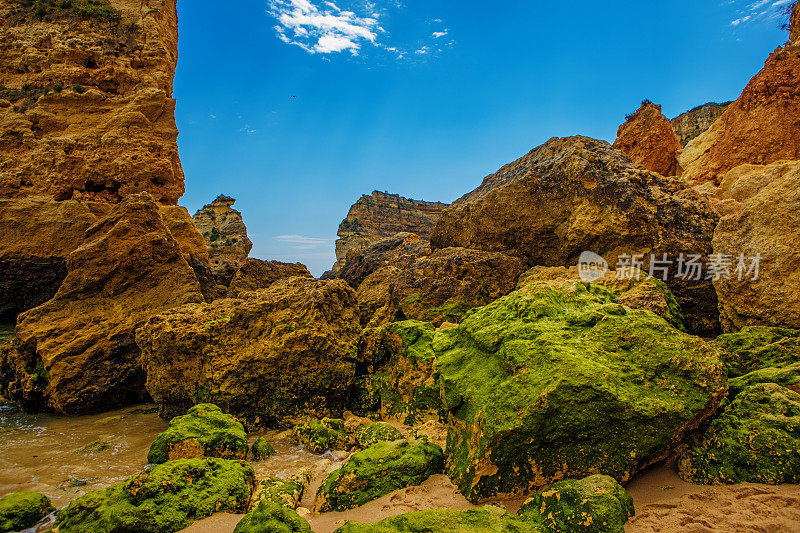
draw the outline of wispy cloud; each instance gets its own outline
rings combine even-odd
[[[432,36],[435,39],[437,39],[445,36],[448,35],[448,29],[444,29],[443,31],[438,31],[433,33]]]
[[[750,0],[746,1],[738,0],[731,0],[727,5],[741,5],[736,11],[736,18],[729,23],[736,28],[746,23],[755,23],[759,22],[774,23],[784,16],[782,8],[794,3],[795,0]]]
[[[279,235],[274,238],[288,245],[292,248],[300,250],[310,250],[325,247],[330,247],[335,242],[335,238],[324,238],[299,235]]]
[[[372,4],[366,4],[364,15],[340,9],[333,1],[313,2],[309,0],[269,0],[270,13],[277,19],[278,24],[275,28],[279,38],[286,43],[298,46],[310,53],[326,54],[347,51],[356,56],[364,44],[377,45],[378,32],[383,31],[378,22],[379,15]]]

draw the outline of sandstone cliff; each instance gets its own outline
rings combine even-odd
[[[691,141],[710,128],[729,106],[732,102],[728,102],[720,104],[711,102],[696,107],[691,110],[680,115],[670,121],[673,129],[678,137],[682,147],[684,147]]]
[[[423,239],[428,239],[442,211],[448,206],[444,203],[413,200],[396,195],[375,191],[370,195],[364,195],[352,206],[347,216],[340,225],[337,234],[339,238],[336,242],[336,263],[331,270],[334,275],[344,267],[348,254],[360,251],[381,240],[402,232],[414,233]]]
[[[683,178],[692,183],[712,182],[718,185],[727,172],[742,164],[769,164],[777,161],[800,159],[800,128],[797,121],[800,114],[800,45],[790,42],[786,46],[780,47],[769,56],[764,67],[748,84],[738,99],[729,106],[711,128],[689,143],[679,157],[679,162],[684,170]],[[792,19],[794,23],[792,35],[796,36],[800,22],[796,7]]]
[[[800,2],[797,2],[795,5],[791,15],[790,24],[790,42],[794,45],[800,45]]]
[[[160,203],[175,204],[184,192],[184,176],[178,154],[172,83],[177,60],[177,21],[176,0],[75,0],[71,2],[0,0],[0,193],[0,197],[50,196],[57,199],[82,198],[117,202],[129,194],[147,191]]]
[[[677,155],[681,148],[679,141],[670,123],[661,112],[661,106],[654,104],[646,99],[637,111],[626,118],[626,122],[619,127],[616,140],[613,144],[613,148],[621,151],[629,156],[634,163],[641,165],[647,169],[665,176],[675,176],[679,174]]]
[[[193,216],[194,223],[205,239],[212,270],[219,281],[225,285],[229,285],[236,271],[244,265],[249,253],[252,248],[252,244],[247,235],[247,230],[240,212],[232,209],[235,199],[220,194],[212,203],[205,206]]]

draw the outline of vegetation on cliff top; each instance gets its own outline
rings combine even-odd
[[[106,0],[15,0],[20,6],[25,14],[37,20],[52,22],[58,20],[67,18],[89,20],[99,20],[105,22],[118,23],[121,19],[121,13]]]

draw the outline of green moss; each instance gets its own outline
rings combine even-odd
[[[168,429],[156,437],[148,453],[148,462],[156,464],[164,463],[169,460],[171,450],[180,443],[194,439],[198,442],[203,455],[207,457],[217,457],[235,459],[245,459],[248,451],[247,438],[244,426],[232,416],[225,414],[216,406],[212,404],[200,404],[191,408],[186,415],[174,418],[169,424]]]
[[[331,449],[342,450],[346,450],[350,448],[352,444],[350,437],[346,433],[344,429],[344,421],[340,419],[334,419],[327,418],[320,420],[315,420],[304,422],[295,426],[292,431],[292,438],[297,442],[304,445],[307,449],[313,453],[322,453]]]
[[[322,512],[353,509],[393,491],[421,483],[429,477],[442,471],[443,463],[443,453],[440,447],[423,439],[414,441],[400,440],[389,442],[379,442],[362,451],[352,455],[346,463],[338,470],[329,475],[320,488],[315,505],[315,510]]]
[[[17,492],[0,498],[0,533],[19,531],[33,526],[49,514],[55,510],[47,496],[34,492]]]
[[[750,386],[762,383],[774,383],[790,389],[796,392],[800,391],[800,363],[796,363],[780,368],[771,367],[760,369],[730,380],[730,393],[734,396]]]
[[[135,531],[141,533],[169,533],[181,530],[193,522],[219,512],[245,513],[247,508],[255,481],[253,469],[247,463],[214,458],[174,460],[136,475],[121,484],[91,492],[75,500],[59,513],[55,525],[61,533],[125,533]]]
[[[525,501],[518,514],[532,521],[542,523],[548,531],[576,533],[624,533],[624,525],[630,517],[635,515],[632,497],[610,476],[594,475],[580,480],[571,479],[558,482],[552,485],[545,491],[533,495]]]
[[[252,446],[251,451],[251,456],[254,461],[260,461],[276,454],[274,449],[267,439],[263,437],[258,437]]]
[[[257,502],[265,502],[269,504],[275,504],[289,508],[294,509],[302,498],[305,486],[301,479],[295,477],[285,480],[272,476],[259,481],[258,486],[258,492],[255,498]]]
[[[706,484],[751,482],[773,484],[800,483],[800,394],[773,383],[764,383],[749,387],[742,391],[711,424],[704,436],[702,446],[690,448],[679,460],[679,474],[687,481]]]
[[[96,454],[101,453],[111,447],[111,443],[108,441],[113,437],[110,435],[104,435],[98,440],[88,444],[79,450],[79,453],[87,455],[92,455]]]
[[[616,303],[614,294],[602,287],[569,280],[531,282],[515,292],[467,315],[459,327],[437,332],[432,343],[442,398],[451,415],[447,441],[447,472],[471,502],[508,494],[518,495],[567,476],[578,478],[600,472],[624,481],[654,457],[678,442],[682,431],[696,423],[695,418],[717,407],[726,387],[717,351],[700,339],[684,334],[650,311],[632,310]]]
[[[500,508],[492,506],[487,506],[463,511],[456,511],[443,509],[437,510],[413,512],[385,519],[373,524],[364,524],[356,522],[349,522],[335,531],[337,533],[420,533],[425,532],[448,533],[542,533],[546,531],[541,525],[515,516]]]
[[[384,441],[392,441],[402,439],[403,437],[399,430],[390,424],[381,422],[365,425],[358,429],[355,437],[358,444],[363,448],[367,448],[373,444]]]
[[[270,504],[262,502],[253,510],[246,514],[234,529],[234,533],[311,533],[310,525],[294,511],[275,504]]]
[[[760,369],[771,367],[780,367],[800,361],[800,331],[782,328],[753,326],[744,328],[738,332],[722,335],[717,338],[716,342],[720,347],[722,358],[730,378],[738,377]]]

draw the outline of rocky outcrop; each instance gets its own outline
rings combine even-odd
[[[768,325],[800,329],[800,303],[796,297],[800,292],[800,257],[797,246],[800,241],[800,162],[782,162],[767,166],[748,166],[735,169],[726,176],[714,197],[725,203],[727,213],[720,221],[713,238],[714,252],[719,255],[721,265],[720,274],[714,282],[719,301],[721,323],[726,330],[735,330],[748,325]]]
[[[205,239],[212,271],[219,281],[224,285],[229,285],[236,271],[244,265],[252,248],[252,244],[247,235],[247,230],[242,218],[241,213],[233,209],[234,199],[220,194],[212,203],[205,206],[193,216],[194,223]]]
[[[673,129],[679,140],[681,147],[685,147],[688,143],[710,128],[729,106],[732,102],[718,103],[711,102],[698,106],[687,112],[683,113],[670,121]]]
[[[619,127],[613,147],[628,155],[634,163],[642,166],[649,170],[665,176],[676,176],[680,174],[677,159],[677,155],[681,148],[680,143],[669,121],[661,112],[661,106],[645,100],[637,111],[626,118],[626,122]]]
[[[424,240],[428,239],[438,218],[447,205],[439,202],[427,202],[409,199],[397,195],[375,191],[370,195],[364,195],[352,206],[347,216],[339,226],[336,247],[336,255],[337,261],[329,275],[336,275],[344,267],[349,254],[365,249],[374,243],[399,233],[413,233]]]
[[[503,253],[521,258],[529,265],[557,266],[576,265],[583,251],[593,251],[603,256],[610,266],[631,263],[631,255],[643,254],[642,268],[648,272],[652,257],[662,261],[664,253],[673,262],[668,267],[667,283],[681,305],[689,329],[698,332],[713,332],[718,328],[716,295],[710,280],[694,281],[678,276],[679,254],[707,256],[711,253],[711,238],[718,217],[702,199],[678,180],[665,178],[634,166],[628,157],[612,148],[608,143],[584,137],[569,137],[550,141],[485,179],[481,186],[458,200],[444,212],[431,238],[433,248],[462,247]]]
[[[431,344],[436,354],[435,370],[442,397],[449,412],[446,471],[470,502],[523,495],[563,479],[601,473],[624,483],[638,471],[667,457],[686,432],[695,429],[716,410],[728,388],[717,350],[699,338],[682,333],[651,312],[630,309],[616,303],[612,294],[602,287],[569,279],[525,283],[519,290],[469,314],[458,327],[438,331]]]
[[[4,0],[0,1],[0,66],[0,197],[49,196],[58,199],[78,198],[116,202],[131,194],[146,191],[162,204],[176,204],[184,190],[184,176],[178,154],[172,87],[177,58],[178,25],[175,0],[146,0],[138,3],[124,0],[74,1],[70,3]]]
[[[800,46],[788,45],[773,52],[767,60],[764,67],[749,83],[739,98],[729,106],[712,127],[687,145],[678,160],[684,171],[683,178],[693,184],[708,182],[719,184],[727,172],[742,164],[766,165],[777,161],[800,159],[800,129],[797,125],[797,118],[800,114]]]
[[[236,297],[242,292],[252,291],[269,288],[272,284],[281,279],[293,277],[312,277],[306,266],[300,263],[291,264],[274,261],[265,261],[249,257],[244,264],[234,275],[227,292],[228,297]]]
[[[128,197],[85,231],[83,243],[68,256],[66,277],[52,300],[19,316],[14,342],[0,356],[0,381],[4,397],[18,402],[28,409],[49,409],[68,414],[98,410],[147,398],[144,386],[145,375],[138,363],[139,351],[134,342],[135,329],[151,315],[182,304],[203,301],[197,278],[185,259],[180,247],[164,223],[156,203],[148,193]]]
[[[354,291],[342,280],[326,281],[298,277],[278,281],[267,289],[250,293],[243,299],[222,299],[209,304],[182,306],[152,318],[137,332],[136,341],[142,352],[142,362],[147,374],[147,389],[165,414],[179,413],[198,403],[214,403],[227,412],[241,415],[250,426],[289,425],[293,419],[302,416],[322,417],[333,411],[340,411],[355,372],[354,355],[356,342],[360,332]]]
[[[794,7],[791,14],[790,21],[790,41],[794,46],[800,45],[800,3],[795,3]]]

